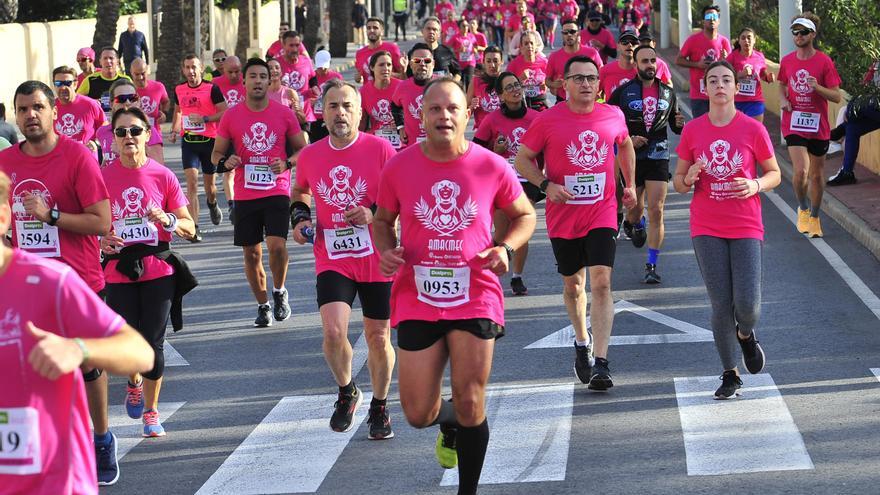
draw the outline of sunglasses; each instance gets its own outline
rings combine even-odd
[[[86,57],[84,58],[79,58],[78,57],[77,62],[80,63],[88,61],[93,61],[93,59]]]
[[[569,29],[571,30],[563,30],[562,33],[564,35],[574,35],[578,33],[578,30],[574,29]]]
[[[72,80],[56,80],[53,82],[55,87],[59,87],[59,88],[63,86],[66,87],[70,87],[75,82]]]
[[[221,63],[225,62],[226,58],[227,57],[218,57],[213,59],[213,61],[217,63]]]
[[[791,30],[792,36],[807,36],[813,32],[812,30],[808,29],[801,29],[799,30]]]
[[[429,57],[425,57],[427,58],[413,58],[411,59],[412,63],[419,64],[425,64],[425,65],[433,63],[433,59]]]
[[[137,137],[141,135],[145,130],[144,128],[137,126],[132,126],[128,128],[122,127],[118,127],[114,129],[114,133],[116,137],[123,138],[127,136],[133,137]]]
[[[709,21],[716,21],[720,18],[718,14],[713,13],[709,13],[704,16],[704,20]]]
[[[120,104],[136,102],[138,100],[138,96],[135,94],[124,94],[122,95],[118,95],[114,97],[114,102]]]
[[[514,82],[503,87],[503,91],[508,92],[516,91],[517,90],[521,90],[523,86],[520,82]]]
[[[638,40],[631,39],[627,39],[625,40],[621,40],[617,42],[621,45],[627,46],[636,46],[639,44]]]
[[[565,78],[573,81],[579,85],[583,85],[585,81],[592,84],[598,82],[599,78],[597,75],[591,75],[577,74],[575,75],[570,75]]]

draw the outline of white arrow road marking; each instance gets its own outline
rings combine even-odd
[[[354,379],[360,372],[366,363],[368,355],[368,346],[367,346],[365,333],[363,331],[353,346],[352,365],[351,369],[352,371],[352,379]]]
[[[164,344],[165,367],[182,366],[189,366],[189,364],[175,348],[166,340]]]
[[[871,371],[880,382],[880,368],[871,368]]]
[[[569,448],[574,384],[561,384],[500,385],[490,386],[487,391],[487,413],[490,430],[490,440],[479,484],[556,481],[565,480]],[[458,485],[458,469],[446,470],[440,486]]]
[[[688,475],[714,475],[769,471],[808,470],[814,467],[797,427],[775,383],[769,374],[741,376],[744,383],[741,398],[717,401],[713,399],[714,391],[721,384],[717,376],[674,378],[675,388],[684,439]]]
[[[143,424],[142,419],[133,419],[129,417],[125,411],[124,405],[113,405],[109,407],[109,421],[110,429],[116,436],[118,441],[117,450],[117,458],[121,459],[142,441],[146,439],[142,437],[143,431]],[[160,420],[165,427],[168,420],[186,402],[160,402],[158,409],[161,415]],[[170,433],[172,429],[166,428]]]
[[[676,330],[681,333],[671,334],[639,335],[612,335],[610,345],[629,345],[704,342],[713,342],[713,335],[711,331],[626,301],[621,299],[615,303],[614,308],[615,315],[625,311],[633,313]],[[525,349],[552,348],[567,348],[573,345],[575,334],[573,326],[569,325],[525,347]],[[587,323],[587,328],[590,328],[589,317]]]
[[[196,495],[217,494],[244,495],[294,493],[315,493],[365,418],[372,395],[363,392],[363,401],[354,418],[352,429],[345,433],[333,432],[329,426],[329,420],[337,394],[284,397],[279,402],[198,491]]]

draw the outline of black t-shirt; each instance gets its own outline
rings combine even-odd
[[[450,75],[452,76],[460,74],[461,70],[455,54],[450,48],[440,43],[433,51],[434,61],[434,74]]]

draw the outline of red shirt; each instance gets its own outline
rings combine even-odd
[[[96,160],[84,145],[63,136],[58,136],[58,141],[54,149],[43,156],[33,157],[22,152],[20,143],[0,152],[0,170],[11,178],[12,236],[13,246],[42,257],[56,258],[72,267],[94,292],[98,292],[104,288],[105,282],[99,259],[99,246],[97,236],[79,234],[40,222],[26,212],[22,203],[26,193],[40,194],[49,208],[58,208],[62,213],[81,214],[88,207],[109,198],[108,193]]]
[[[729,40],[725,37],[721,35],[717,35],[715,39],[710,39],[702,32],[697,32],[689,37],[682,46],[680,51],[680,55],[689,61],[696,62],[701,60],[705,60],[710,62],[720,60],[727,57],[732,50]],[[694,68],[690,68],[690,89],[689,94],[691,99],[708,99],[705,90],[703,78],[704,72],[702,69]]]
[[[547,66],[547,80],[562,80],[564,77],[564,67],[567,62],[575,56],[587,56],[595,62],[600,69],[604,64],[598,51],[590,46],[582,45],[575,53],[568,53],[562,48],[550,54]],[[554,92],[558,98],[563,100],[567,97],[564,88],[561,87]]]
[[[96,132],[104,123],[104,113],[98,101],[78,94],[70,104],[63,104],[60,99],[56,99],[57,105],[57,115],[53,125],[57,134],[62,135],[84,144],[94,139]]]
[[[369,126],[367,132],[377,135],[390,142],[394,149],[399,149],[401,145],[400,138],[397,131],[391,109],[392,98],[397,88],[403,82],[398,79],[392,78],[388,87],[384,89],[377,89],[373,83],[369,82],[364,84],[360,89],[362,110],[369,120]]]
[[[400,64],[401,52],[397,44],[389,41],[383,41],[378,48],[374,49],[367,45],[357,50],[355,57],[355,66],[358,71],[365,80],[372,80],[372,75],[370,71],[369,62],[372,55],[378,51],[388,51],[391,55],[393,72],[402,73],[405,69]]]
[[[781,84],[785,86],[787,97],[792,107],[792,112],[782,112],[782,121],[781,126],[783,135],[797,135],[810,139],[829,140],[830,130],[828,118],[828,102],[806,82],[808,76],[815,77],[819,85],[828,88],[840,87],[841,79],[832,60],[825,53],[817,51],[811,58],[804,60],[797,59],[797,52],[793,52],[782,58],[778,78]]]
[[[599,71],[600,83],[600,87],[604,94],[606,100],[610,98],[615,89],[637,77],[637,69],[635,66],[631,69],[623,69],[618,62],[614,62],[602,67]]]

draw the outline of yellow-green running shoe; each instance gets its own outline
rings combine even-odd
[[[448,427],[441,425],[438,435],[435,447],[435,454],[439,464],[446,469],[451,469],[456,467],[458,462],[457,453],[455,443],[455,439],[457,431],[454,427]]]

